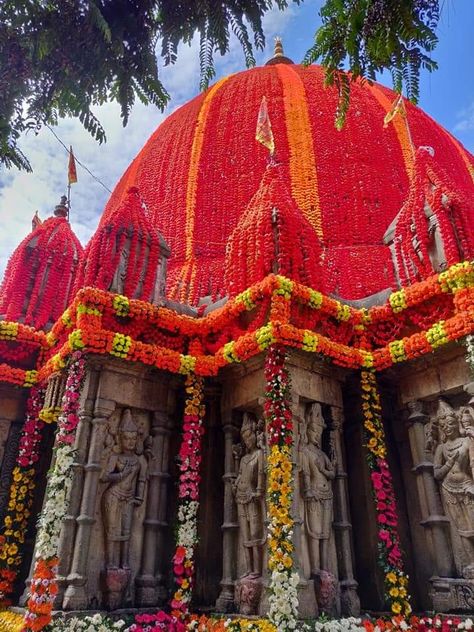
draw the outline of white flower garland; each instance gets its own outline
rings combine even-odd
[[[82,617],[74,617],[66,619],[61,618],[53,621],[47,629],[48,632],[127,632],[128,628],[123,620],[114,621],[107,616],[97,613],[96,614]]]
[[[472,372],[474,373],[474,334],[469,334],[465,339],[467,355],[466,353],[466,359],[469,365]]]

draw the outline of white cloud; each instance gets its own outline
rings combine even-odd
[[[461,111],[458,115],[458,121],[453,128],[454,132],[474,132],[474,100],[470,105],[470,106]]]
[[[177,64],[160,69],[160,77],[171,96],[170,102],[164,113],[152,106],[146,107],[139,103],[133,108],[127,128],[123,128],[119,114],[119,107],[114,104],[107,104],[94,111],[107,132],[107,142],[100,147],[82,127],[78,121],[70,119],[61,121],[54,130],[67,146],[72,145],[76,156],[99,179],[112,191],[121,175],[152,133],[166,116],[199,92],[199,45],[196,37],[190,46],[180,46]],[[33,168],[32,174],[10,170],[0,174],[0,278],[11,252],[31,229],[31,219],[37,209],[43,219],[49,216],[67,187],[67,153],[48,129],[44,128],[36,135],[31,134],[22,139],[21,147],[30,160]],[[78,165],[78,183],[72,186],[71,203],[71,225],[84,246],[95,230],[109,193]],[[267,39],[266,49],[257,55],[257,62],[262,63],[272,55],[274,35],[282,35],[296,15],[296,8],[292,5],[285,11],[272,10],[263,18],[264,29]],[[244,57],[236,38],[232,37],[229,53],[223,58],[216,56],[217,75],[222,76],[244,69]]]

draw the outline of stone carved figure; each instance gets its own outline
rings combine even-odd
[[[106,569],[129,569],[129,552],[131,531],[134,509],[143,502],[147,473],[147,460],[140,452],[138,445],[138,429],[133,420],[130,409],[124,409],[118,435],[118,440],[102,474],[101,481],[109,484],[102,495],[102,513],[105,530],[106,564]]]
[[[441,484],[441,491],[445,510],[453,526],[460,535],[464,550],[464,560],[468,562],[463,568],[462,573],[465,578],[474,578],[474,448],[472,418],[472,413],[468,416],[465,410],[461,410],[460,420],[451,406],[445,401],[440,398],[436,415],[436,421],[438,428],[440,442],[437,447],[434,458],[434,476]]]
[[[329,570],[329,546],[333,517],[333,498],[332,481],[336,474],[334,459],[330,460],[322,449],[321,443],[323,430],[326,426],[323,418],[320,403],[313,403],[310,408],[305,425],[303,425],[299,457],[300,463],[301,487],[304,504],[304,528],[306,535],[312,576],[317,577],[322,570]]]
[[[244,549],[245,572],[242,577],[257,578],[262,576],[263,546],[266,538],[264,526],[265,514],[265,457],[258,431],[257,420],[250,413],[244,413],[241,434],[244,453],[240,455],[236,445],[233,453],[237,460],[240,456],[237,476],[233,487],[238,513],[238,521]]]

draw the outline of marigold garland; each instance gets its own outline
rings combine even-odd
[[[366,436],[367,458],[369,466],[373,493],[376,506],[378,529],[378,538],[379,564],[384,572],[385,588],[385,596],[393,614],[409,615],[411,611],[407,589],[408,578],[403,569],[398,530],[398,517],[396,511],[396,500],[391,476],[386,458],[386,448],[385,435],[381,415],[381,408],[375,373],[371,370],[362,370],[361,375],[361,391],[364,426]]]
[[[33,387],[30,392],[27,404],[26,416],[19,442],[19,449],[16,464],[13,470],[7,509],[3,524],[3,532],[0,538],[0,602],[8,605],[10,596],[13,592],[14,586],[22,560],[22,549],[31,514],[35,484],[35,466],[39,458],[39,451],[44,423],[40,418],[40,412],[43,405],[45,394],[45,388]]]
[[[79,398],[85,374],[86,363],[84,358],[80,352],[75,352],[72,356],[61,406],[62,411],[58,419],[58,430],[56,435],[54,451],[55,451],[54,466],[48,477],[48,481],[45,504],[39,518],[35,552],[35,563],[24,623],[25,632],[42,630],[51,620],[52,607],[57,592],[58,554],[59,540],[63,519],[67,512],[73,476],[73,466],[75,451],[73,446],[79,421]]]
[[[269,451],[268,457],[267,506],[269,520],[268,529],[268,566],[270,573],[269,620],[279,632],[296,629],[298,614],[298,602],[297,587],[299,578],[293,567],[294,546],[292,541],[294,520],[291,514],[291,506],[293,494],[293,469],[292,460],[293,438],[293,426],[291,408],[289,373],[285,366],[286,353],[283,346],[274,344],[268,350],[264,368],[266,383],[264,413]]]

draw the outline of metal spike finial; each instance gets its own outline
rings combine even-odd
[[[280,57],[284,56],[284,53],[282,41],[281,37],[277,36],[275,37],[274,56],[275,57]]]
[[[67,198],[64,194],[61,198],[60,203],[55,207],[54,211],[54,215],[57,217],[62,217],[67,218],[68,214],[68,203]]]
[[[42,221],[39,216],[38,211],[36,211],[35,214],[32,219],[32,230],[34,230],[39,227],[42,223]]]
[[[275,39],[274,52],[273,57],[266,62],[266,65],[283,64],[293,64],[292,60],[285,56],[281,37],[277,36]]]

